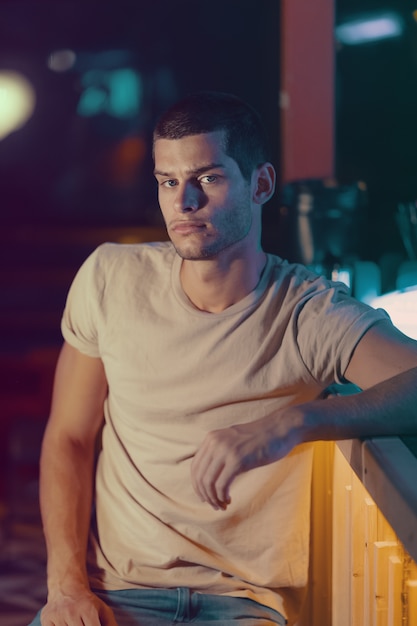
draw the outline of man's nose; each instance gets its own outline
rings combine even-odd
[[[174,204],[174,208],[178,211],[183,213],[186,212],[192,212],[198,210],[201,205],[201,199],[202,193],[198,186],[190,182],[186,182],[178,185],[177,188]]]

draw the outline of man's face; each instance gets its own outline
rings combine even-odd
[[[224,147],[224,130],[211,133],[187,136],[181,139],[157,139],[154,146],[155,162],[155,176],[158,182],[158,195],[160,207],[167,227],[168,233],[178,253],[182,258],[190,260],[199,260],[217,257],[221,252],[244,241],[250,231],[252,220],[251,184],[244,179],[235,160],[225,154]]]

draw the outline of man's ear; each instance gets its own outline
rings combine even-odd
[[[267,162],[260,166],[254,171],[252,176],[253,190],[252,200],[257,204],[262,205],[266,203],[272,196],[275,190],[276,178],[276,174],[274,166],[271,163]]]

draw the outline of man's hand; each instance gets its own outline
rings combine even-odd
[[[194,489],[201,500],[207,502],[216,510],[226,508],[231,501],[229,491],[231,483],[238,474],[276,461],[287,455],[300,440],[298,430],[295,426],[300,423],[298,412],[295,407],[279,414],[268,416],[252,423],[240,424],[227,428],[209,432],[194,456],[191,467],[191,478]]]
[[[41,626],[118,626],[111,609],[106,604],[90,591],[84,588],[80,591],[68,593],[61,592],[54,594],[53,598],[48,598],[48,602],[43,609],[41,613]]]

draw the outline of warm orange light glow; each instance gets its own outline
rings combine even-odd
[[[128,186],[134,183],[137,178],[146,153],[146,144],[143,138],[139,137],[127,137],[120,142],[113,151],[111,155],[110,168],[110,175],[113,183],[120,186]]]

